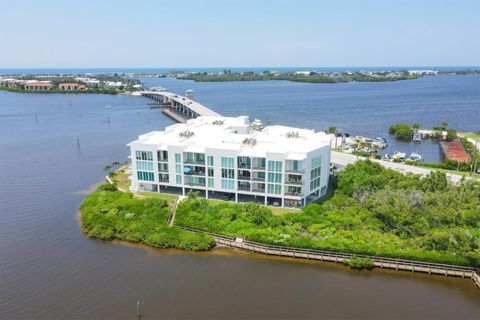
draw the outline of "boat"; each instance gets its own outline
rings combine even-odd
[[[420,143],[422,141],[422,137],[420,133],[419,132],[415,132],[413,136],[413,142],[418,143]]]
[[[385,153],[383,157],[384,160],[390,160],[391,158],[388,153]]]
[[[406,156],[406,153],[401,152],[397,151],[395,151],[391,157],[394,160],[398,159],[399,160],[404,160]]]
[[[407,160],[412,161],[420,161],[422,160],[422,156],[420,154],[416,153],[412,152]]]

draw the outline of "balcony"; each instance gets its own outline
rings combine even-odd
[[[251,168],[253,168],[253,170],[261,171],[265,171],[266,169],[266,167],[264,166],[257,166],[255,165]]]
[[[254,177],[253,176],[252,181],[261,182],[265,182],[265,177]]]
[[[303,197],[303,193],[301,192],[288,192],[288,191],[283,194],[286,196],[301,197]]]
[[[238,186],[238,190],[241,191],[247,191],[249,192],[251,190],[249,186]]]
[[[237,165],[238,169],[249,169],[249,170],[251,169],[251,165],[247,163],[238,163]]]
[[[198,165],[205,166],[205,160],[200,160],[188,159],[184,159],[184,164],[194,165]]]
[[[263,188],[253,187],[252,190],[252,192],[263,193],[265,193],[265,188]]]
[[[287,179],[286,181],[285,179],[285,184],[296,185],[303,185],[303,181],[300,179]]]
[[[285,171],[287,173],[300,174],[302,174],[306,171],[303,169],[286,168]]]
[[[250,181],[251,180],[251,176],[245,175],[238,175],[238,180],[246,180]]]

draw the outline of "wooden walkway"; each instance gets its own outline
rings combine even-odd
[[[355,257],[366,258],[371,259],[375,267],[399,270],[413,272],[418,272],[448,276],[452,276],[472,279],[479,289],[480,287],[480,270],[470,267],[425,262],[410,260],[381,257],[346,253],[339,253],[326,251],[269,245],[250,241],[243,239],[240,241],[233,237],[228,237],[187,227],[177,226],[192,232],[211,234],[214,238],[216,243],[225,246],[255,253],[275,256],[332,262],[339,263],[343,263]]]

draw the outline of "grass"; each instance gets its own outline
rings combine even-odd
[[[480,133],[464,132],[460,132],[462,133],[458,133],[458,136],[467,137],[465,138],[470,138],[480,141]]]
[[[115,175],[113,176],[113,180],[117,186],[118,187],[123,191],[128,192],[131,185],[131,180],[130,182],[129,175],[124,171],[128,169],[128,166],[124,166],[115,172]]]
[[[161,193],[151,192],[141,192],[137,194],[141,196],[137,198],[144,199],[146,198],[151,199],[158,199],[167,201],[170,207],[172,204],[178,200],[179,196],[174,194]]]

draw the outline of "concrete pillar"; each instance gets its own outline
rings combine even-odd
[[[182,196],[185,196],[185,189],[186,188],[182,187]]]
[[[238,193],[235,193],[235,202],[238,202]]]
[[[264,199],[264,204],[267,205],[268,204],[267,200],[267,196],[265,196]]]

